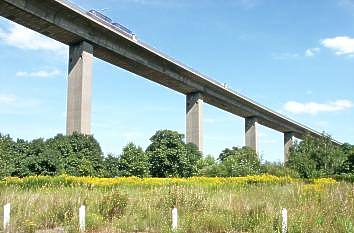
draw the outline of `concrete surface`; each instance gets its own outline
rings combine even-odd
[[[295,140],[294,133],[292,132],[285,132],[284,135],[284,162],[287,162],[289,158],[289,151],[291,147],[294,143],[294,138]]]
[[[86,42],[82,42],[75,45],[70,45],[69,60],[68,83],[67,108],[67,134],[69,135],[76,132],[88,135],[91,133],[91,122],[92,76],[93,48],[93,46]]]
[[[256,151],[257,154],[259,154],[258,132],[257,123],[258,125],[258,119],[255,117],[248,117],[250,118],[245,118],[245,145],[250,148],[251,148]]]
[[[201,93],[192,93],[187,95],[186,100],[186,142],[189,143],[193,143],[197,146],[200,151],[203,151],[203,97]]]

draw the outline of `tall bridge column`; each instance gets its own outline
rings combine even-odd
[[[257,155],[259,152],[258,143],[258,139],[257,118],[255,117],[247,117],[249,118],[245,118],[245,145],[250,148],[251,148],[256,151]]]
[[[294,133],[292,132],[285,132],[284,135],[284,163],[288,161],[289,157],[290,149],[294,142]]]
[[[202,114],[203,106],[203,96],[201,93],[197,92],[198,93],[193,93],[187,94],[186,101],[186,142],[188,143],[192,143],[196,145],[200,151],[203,151],[203,112]]]
[[[67,107],[67,112],[66,133],[69,135],[75,132],[89,135],[91,132],[91,107],[92,85],[92,73],[93,51],[93,46],[84,41],[70,46],[69,55],[68,84]]]

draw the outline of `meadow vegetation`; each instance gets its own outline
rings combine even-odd
[[[84,203],[87,207],[87,232],[171,232],[171,209],[177,206],[179,213],[179,228],[177,232],[198,232],[203,233],[210,232],[280,232],[281,226],[281,208],[287,208],[289,213],[289,232],[341,232],[350,233],[354,232],[354,184],[338,182],[332,179],[315,179],[307,180],[277,177],[268,175],[257,176],[229,178],[142,178],[98,178],[62,176],[56,177],[46,177],[6,178],[0,185],[0,204],[11,202],[13,209],[11,227],[14,232],[32,233],[39,229],[63,228],[68,232],[78,232],[78,207]]]

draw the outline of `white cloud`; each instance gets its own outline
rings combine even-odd
[[[321,41],[321,44],[325,47],[330,49],[334,51],[336,55],[354,55],[354,38],[351,38],[347,36],[337,36],[339,37],[328,38]]]
[[[314,47],[316,48],[310,48],[305,50],[304,55],[303,55],[300,53],[285,52],[281,53],[273,53],[272,55],[273,59],[278,60],[285,60],[298,59],[303,57],[304,56],[308,57],[312,57],[316,55],[320,52],[320,48]]]
[[[0,94],[0,105],[4,104],[5,105],[11,104],[15,102],[16,102],[17,97],[15,95],[11,94]]]
[[[302,103],[291,101],[287,102],[284,106],[284,110],[285,110],[292,113],[299,114],[310,114],[314,115],[323,112],[331,112],[340,111],[352,108],[353,106],[354,105],[352,101],[348,100],[338,100],[334,102],[324,103],[315,103],[317,102]]]
[[[0,27],[0,40],[4,42],[9,45],[22,49],[29,50],[46,50],[55,52],[63,55],[66,50],[66,46],[63,44],[40,34],[15,23],[9,23],[9,28],[5,30]]]
[[[310,57],[314,56],[320,52],[320,48],[310,48],[305,51],[305,56]]]
[[[60,71],[56,69],[48,71],[44,70],[36,71],[32,72],[28,72],[22,71],[16,73],[16,76],[19,77],[33,77],[44,78],[48,78],[56,76],[60,74]]]

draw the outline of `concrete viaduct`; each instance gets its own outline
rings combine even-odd
[[[70,46],[69,59],[69,68],[67,110],[67,134],[78,132],[85,134],[91,134],[91,105],[92,63],[93,57],[96,57],[181,93],[186,94],[186,141],[195,143],[202,152],[203,146],[203,118],[202,111],[204,102],[241,117],[245,118],[245,142],[247,146],[252,148],[258,152],[258,146],[257,123],[284,133],[284,160],[287,161],[289,148],[292,144],[295,137],[300,139],[308,134],[314,137],[322,137],[321,133],[294,121],[267,108],[246,97],[234,92],[221,84],[176,61],[164,54],[139,41],[133,39],[92,17],[85,11],[65,0],[0,0],[0,15],[8,19],[40,33]],[[332,141],[337,144],[341,143]]]

